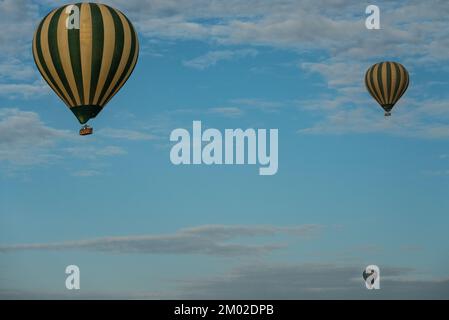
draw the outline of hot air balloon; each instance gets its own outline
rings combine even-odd
[[[94,3],[79,3],[74,5],[67,5],[53,10],[40,22],[34,35],[33,44],[33,54],[35,62],[43,78],[64,103],[68,106],[81,124],[86,124],[90,119],[95,118],[116,93],[120,90],[130,76],[137,62],[139,50],[139,45],[137,33],[131,23],[125,15],[119,11],[106,5]],[[92,128],[86,125],[80,129],[80,135],[92,134]]]
[[[385,116],[391,116],[391,110],[407,89],[409,84],[409,75],[404,66],[396,62],[381,62],[376,64],[375,64],[368,69],[365,76],[365,84],[367,89],[370,94],[380,105],[385,111]]]

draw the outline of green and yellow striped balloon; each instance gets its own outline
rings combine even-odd
[[[67,5],[51,11],[40,23],[35,33],[33,41],[33,54],[35,62],[44,79],[75,115],[81,124],[86,123],[89,119],[94,118],[125,83],[131,74],[137,62],[139,50],[139,44],[137,34],[131,23],[125,15],[119,11],[106,5],[91,3],[79,3],[74,5]],[[74,27],[69,25],[68,19],[78,19]]]
[[[365,76],[365,84],[367,89],[371,95],[381,106],[385,111],[385,116],[391,116],[390,112],[399,99],[400,99],[407,89],[409,84],[409,75],[404,66],[396,62],[381,62],[376,64],[375,64],[368,69]]]

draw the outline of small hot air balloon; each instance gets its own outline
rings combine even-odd
[[[139,45],[137,33],[131,23],[125,15],[119,11],[106,5],[94,3],[79,3],[72,5],[66,5],[52,11],[40,22],[34,35],[33,44],[33,54],[35,62],[42,76],[52,89],[74,114],[80,123],[84,124],[97,115],[125,83],[130,76],[137,62],[139,50]],[[92,134],[92,128],[86,125],[80,129],[80,135]]]
[[[391,116],[391,110],[407,89],[409,84],[409,75],[404,66],[396,62],[381,62],[376,64],[375,64],[368,69],[365,76],[365,84],[367,89],[370,94],[380,105],[385,111],[385,116]]]

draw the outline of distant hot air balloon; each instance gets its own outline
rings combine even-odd
[[[106,5],[93,3],[79,3],[74,5],[67,5],[51,11],[40,23],[34,35],[33,44],[33,54],[35,62],[42,76],[53,90],[65,104],[69,107],[81,124],[85,123],[96,116],[125,83],[131,74],[137,62],[139,50],[139,45],[137,33],[129,20],[123,13]],[[92,134],[92,128],[86,125],[79,131],[81,135]]]
[[[380,105],[385,111],[385,116],[391,116],[390,112],[394,106],[408,88],[409,82],[409,75],[404,66],[396,62],[382,62],[375,64],[368,69],[365,76],[365,84],[367,89],[371,95]]]

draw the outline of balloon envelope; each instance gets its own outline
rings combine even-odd
[[[365,77],[365,84],[367,89],[370,94],[379,104],[385,111],[386,115],[390,115],[391,110],[407,89],[409,84],[409,75],[404,66],[396,62],[386,62],[376,63],[367,70]]]
[[[51,11],[40,23],[35,33],[33,41],[33,56],[40,73],[53,90],[70,109],[82,124],[95,117],[124,84],[131,74],[137,62],[139,49],[138,37],[132,24],[123,13],[106,5],[91,3],[80,3],[73,5],[67,5]],[[78,23],[69,24],[79,18]]]

